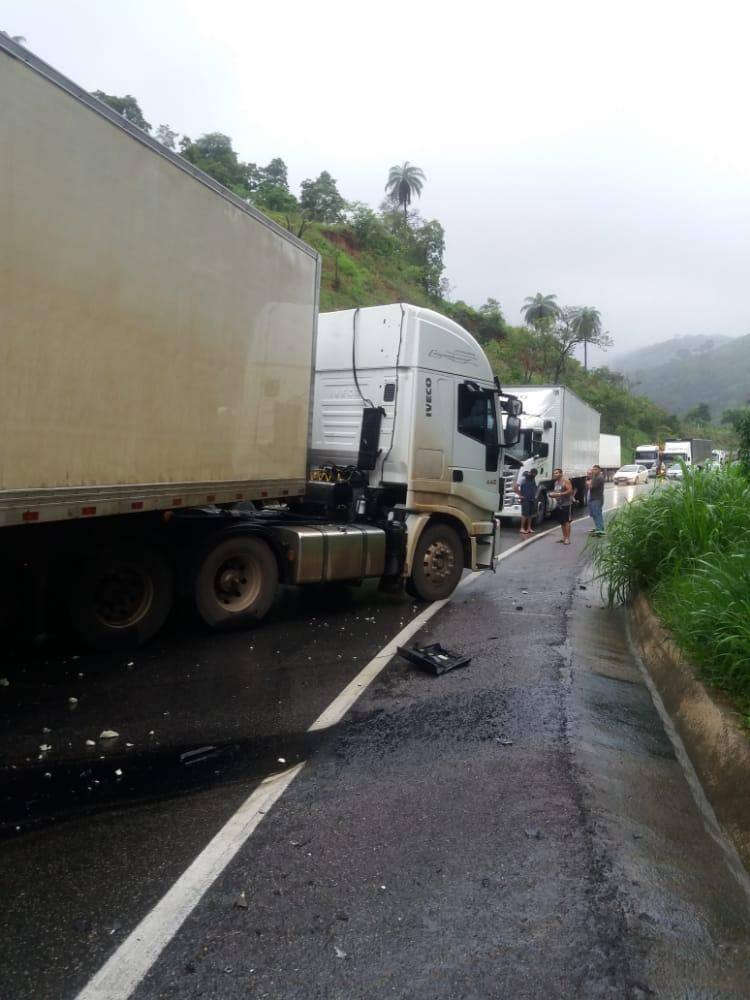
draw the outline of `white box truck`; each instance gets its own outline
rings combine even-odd
[[[576,491],[576,500],[582,504],[586,503],[585,479],[589,469],[599,460],[600,414],[568,388],[560,385],[544,386],[521,385],[507,388],[507,392],[521,400],[523,408],[520,438],[516,445],[507,449],[505,455],[505,496],[501,516],[520,517],[521,509],[515,486],[524,470],[537,467],[537,507],[536,522],[540,524],[556,504],[551,495],[553,469],[560,467],[571,481]]]
[[[619,435],[605,434],[600,433],[599,444],[599,454],[598,463],[602,470],[607,481],[611,481],[613,475],[621,466],[621,440]]]
[[[4,430],[0,466],[0,619],[26,618],[30,632],[42,633],[50,616],[65,608],[84,640],[96,645],[142,642],[160,629],[178,595],[190,599],[206,624],[216,629],[255,623],[269,610],[278,582],[298,584],[376,578],[430,600],[449,595],[465,568],[494,567],[496,508],[500,505],[504,409],[509,440],[518,430],[519,403],[501,392],[481,347],[463,328],[431,311],[400,304],[317,317],[320,260],[313,250],[6,37],[0,34],[0,309],[0,424]]]
[[[649,478],[655,478],[659,468],[661,460],[661,450],[659,445],[654,443],[636,446],[634,453],[634,460],[635,464],[644,466],[647,470]]]

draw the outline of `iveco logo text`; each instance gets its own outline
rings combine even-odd
[[[430,377],[426,377],[425,382],[425,413],[426,417],[431,417],[432,413],[432,382]]]

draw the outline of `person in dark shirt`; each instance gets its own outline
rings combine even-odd
[[[589,512],[594,524],[594,528],[593,533],[598,536],[605,535],[603,516],[604,486],[605,478],[599,465],[594,465],[590,471],[586,483],[589,494]]]
[[[535,468],[523,472],[515,487],[515,491],[521,500],[521,508],[522,512],[520,534],[526,537],[533,533],[532,520],[536,512],[536,502],[537,492],[536,477],[539,471]]]

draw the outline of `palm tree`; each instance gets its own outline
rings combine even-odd
[[[595,343],[601,339],[602,332],[601,317],[599,310],[593,307],[580,307],[575,310],[572,325],[573,329],[579,340],[584,346],[584,370],[587,371],[587,348],[589,343]]]
[[[552,294],[545,295],[538,293],[534,296],[526,297],[521,312],[527,325],[534,326],[543,325],[544,320],[557,318],[561,312],[556,300],[556,295]]]
[[[385,189],[389,197],[393,203],[403,207],[405,218],[407,217],[407,211],[412,199],[413,195],[420,196],[425,178],[423,171],[416,166],[406,161],[401,165],[395,165],[390,168],[388,179]]]

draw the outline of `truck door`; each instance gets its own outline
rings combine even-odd
[[[452,458],[450,469],[454,492],[485,511],[496,511],[499,507],[500,478],[498,470],[499,450],[499,435],[495,391],[468,381],[461,381],[456,384],[457,399]]]

